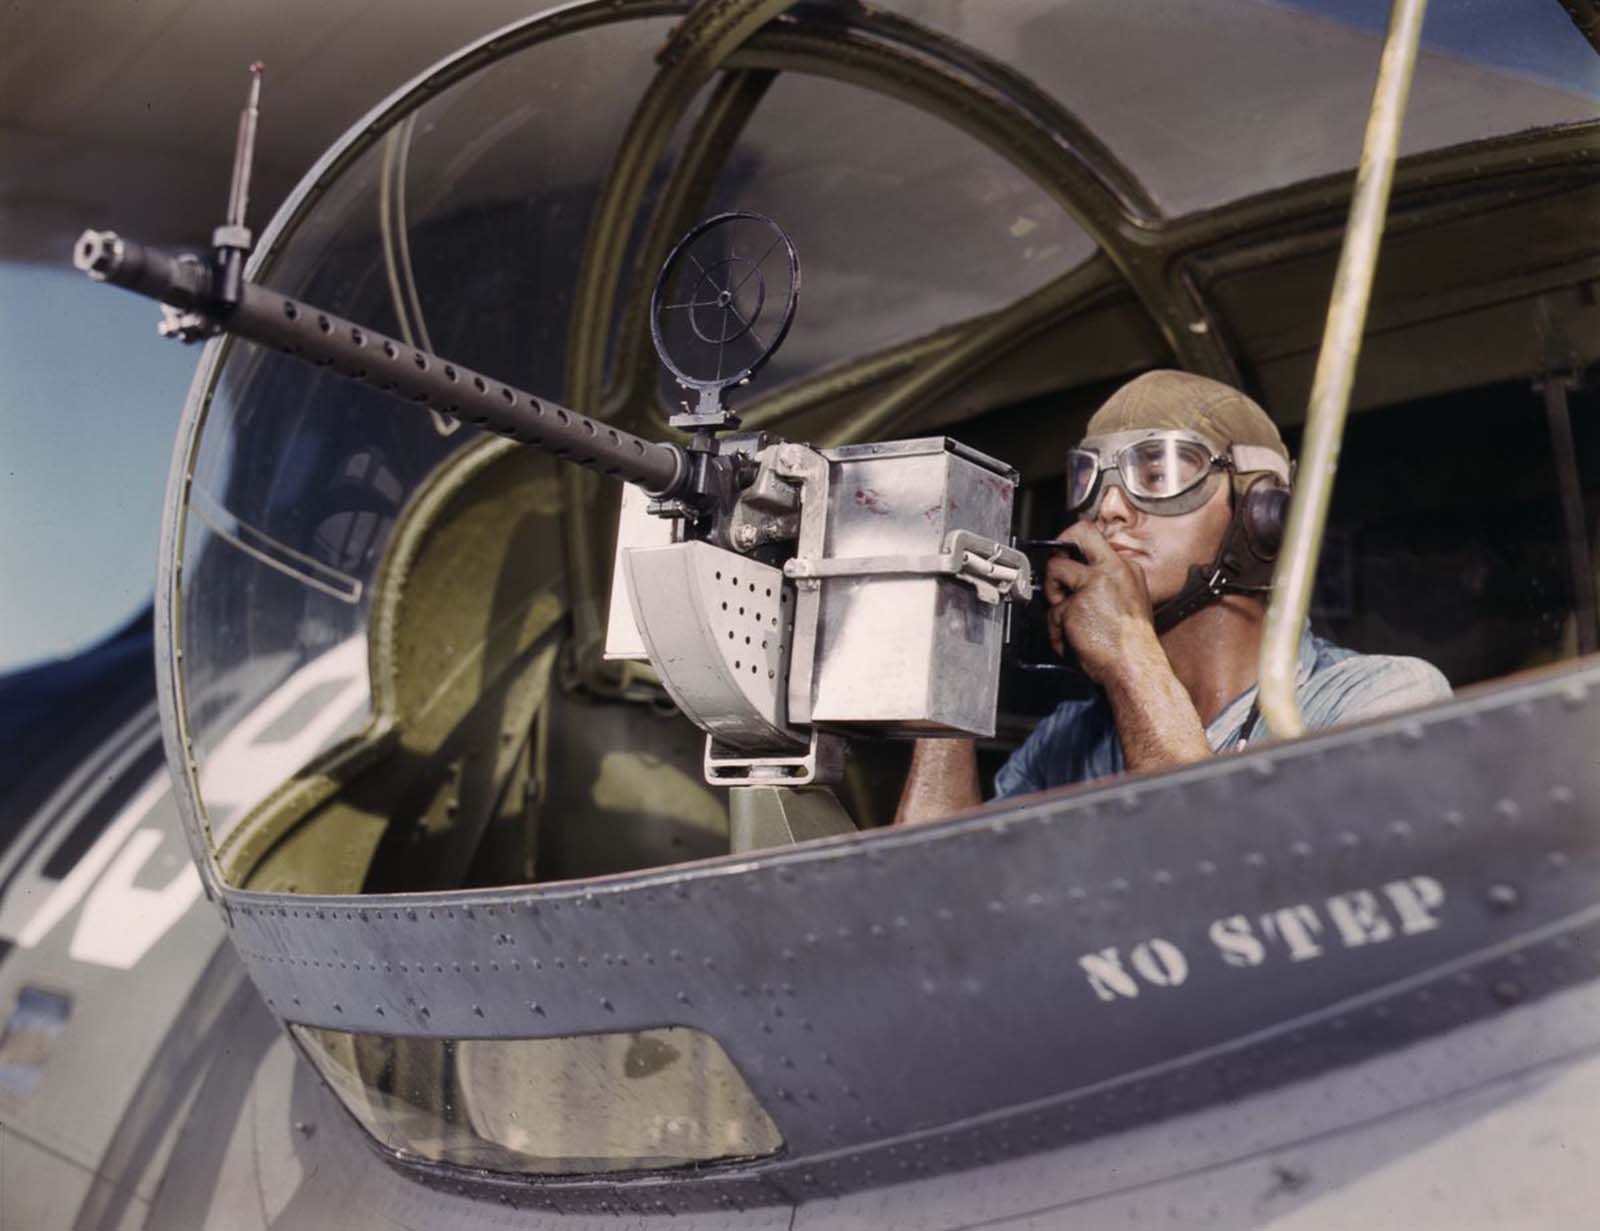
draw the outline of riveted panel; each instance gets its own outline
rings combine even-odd
[[[521,1038],[684,1025],[720,1041],[797,1156],[851,1150],[1056,1099],[1063,1111],[1038,1137],[1095,1136],[1305,1077],[1508,1009],[1594,974],[1596,831],[1586,802],[1600,797],[1600,772],[1593,763],[1595,669],[1586,668],[1403,716],[1208,763],[1173,775],[1039,797],[940,825],[836,840],[749,860],[716,860],[681,871],[527,890],[324,900],[229,893],[237,944],[274,1011],[291,1021],[350,1030],[466,1038]],[[1176,1066],[1194,1068],[1184,1087],[1129,1099],[1124,1090]],[[1032,1149],[1033,1134],[1005,1137],[1005,1152]]]

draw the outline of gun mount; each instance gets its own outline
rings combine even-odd
[[[787,334],[799,283],[799,264],[781,228],[754,214],[727,215],[701,223],[672,251],[656,289],[659,312],[675,311],[704,354],[669,358],[660,320],[651,322],[663,362],[700,400],[672,423],[695,432],[687,445],[650,441],[243,278],[243,211],[259,84],[258,67],[240,129],[229,215],[210,251],[168,253],[106,231],[85,231],[73,259],[90,276],[163,303],[162,335],[191,341],[227,333],[376,388],[402,404],[486,429],[625,483],[606,655],[648,660],[678,707],[708,735],[704,772],[711,784],[801,786],[838,779],[848,733],[985,735],[993,732],[1006,601],[1031,596],[1030,562],[1007,543],[1016,475],[1010,467],[942,437],[821,449],[759,433],[716,435],[739,424],[720,402],[725,387],[747,382]],[[694,245],[724,223],[752,221],[776,234],[759,260],[694,252]],[[790,273],[787,285],[770,288],[760,263],[776,252]],[[782,304],[783,319],[764,335],[757,327],[766,303]],[[726,353],[730,343],[755,349],[737,358]],[[665,294],[676,270],[678,292]]]

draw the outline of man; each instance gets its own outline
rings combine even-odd
[[[1059,653],[1068,646],[1101,693],[1089,701],[1067,701],[1040,723],[996,775],[997,799],[1125,772],[1169,769],[1242,747],[1267,736],[1256,701],[1256,681],[1272,552],[1258,548],[1265,491],[1290,482],[1289,455],[1275,426],[1258,404],[1222,383],[1180,372],[1156,370],[1119,389],[1090,420],[1084,441],[1068,458],[1068,512],[1077,519],[1058,538],[1076,551],[1055,554],[1043,579],[1052,642]],[[1306,632],[1301,638],[1296,691],[1308,728],[1321,728],[1447,698],[1450,686],[1434,667],[1418,659],[1356,654]],[[931,821],[980,803],[975,748],[971,740],[919,740],[895,823]]]

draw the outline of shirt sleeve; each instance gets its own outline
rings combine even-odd
[[[1042,773],[1042,762],[1048,740],[1047,729],[1055,716],[1051,715],[1036,726],[1021,746],[1014,750],[995,775],[995,799],[1003,799],[1046,789]]]
[[[1314,678],[1311,693],[1302,704],[1308,728],[1320,729],[1425,706],[1451,697],[1452,689],[1440,670],[1419,658],[1376,655],[1358,655],[1343,661]]]
[[[995,800],[1040,791],[1074,781],[1080,776],[1084,728],[1093,708],[1090,702],[1076,700],[1062,702],[1054,711],[1038,723],[1021,746],[1014,751],[995,775]]]

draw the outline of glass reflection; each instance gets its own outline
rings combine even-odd
[[[990,7],[956,0],[885,0],[885,6],[1004,62],[1056,98],[1110,148],[1170,214],[1180,216],[1354,166],[1359,152],[1389,6],[1386,0],[1276,0],[1245,6],[1233,0],[1150,0],[1134,6],[1119,0],[1023,0],[1006,5],[1006,20],[997,22]],[[1499,135],[1600,117],[1600,61],[1559,5],[1490,0],[1485,3],[1431,6],[1402,136],[1401,155]]]
[[[181,647],[190,732],[213,842],[222,841],[240,817],[319,752],[361,728],[372,716],[365,648],[372,582],[397,519],[429,473],[482,434],[409,412],[376,391],[246,344],[229,344],[196,449],[181,580]],[[560,396],[569,310],[591,209],[611,154],[668,23],[653,19],[591,29],[526,49],[469,77],[409,114],[347,166],[273,250],[258,280],[377,329],[431,343],[440,352],[531,390]]]
[[[1006,306],[1091,257],[1095,244],[1047,193],[998,153],[939,119],[871,90],[819,78],[785,74],[774,82],[729,157],[709,211],[752,210],[777,220],[794,239],[805,277],[798,313],[787,340],[758,379],[761,392],[840,360],[855,358]]]
[[[697,1030],[675,1027],[624,1033],[523,1040],[446,1040],[368,1035],[290,1025],[311,1060],[358,1121],[387,1148],[433,1161],[500,1171],[553,1174],[651,1169],[769,1155],[781,1149],[784,1140],[718,1042]]]

